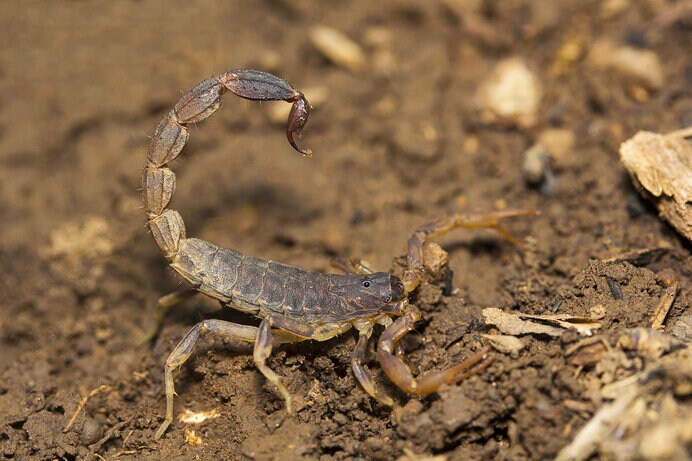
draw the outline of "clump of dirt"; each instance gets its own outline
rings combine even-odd
[[[690,12],[681,2],[544,2],[533,0],[498,2],[354,2],[335,4],[280,0],[256,3],[229,2],[204,8],[190,2],[175,2],[163,11],[157,3],[80,2],[42,4],[40,12],[25,1],[4,4],[0,32],[7,42],[0,63],[0,208],[3,222],[0,257],[0,451],[3,459],[449,459],[685,459],[690,449],[690,314],[692,267],[689,242],[659,218],[652,205],[640,199],[617,155],[620,144],[641,130],[664,134],[691,124],[689,69]],[[391,385],[377,364],[372,343],[366,360],[379,386],[397,402],[392,408],[367,397],[350,372],[356,337],[350,332],[332,340],[277,346],[268,362],[294,395],[295,415],[287,416],[283,399],[254,366],[251,344],[205,337],[176,376],[176,414],[213,412],[200,423],[175,420],[161,441],[152,438],[164,415],[163,365],[169,352],[194,324],[210,317],[257,325],[253,320],[198,295],[171,309],[152,345],[137,345],[155,316],[157,298],[185,286],[168,268],[146,231],[138,188],[148,137],[182,92],[212,74],[248,66],[277,73],[316,98],[301,144],[316,152],[310,161],[293,154],[277,121],[286,117],[275,105],[247,103],[226,95],[219,113],[193,128],[181,158],[171,164],[179,184],[171,207],[181,212],[190,235],[255,256],[328,272],[331,258],[360,257],[374,268],[402,274],[406,241],[415,227],[449,213],[517,209],[539,210],[541,216],[510,219],[505,225],[520,241],[517,247],[489,229],[454,232],[440,239],[439,263],[411,298],[424,317],[401,343],[415,374],[442,369],[487,349],[494,359],[485,370],[433,395],[412,398]],[[485,320],[489,308],[552,328],[553,334],[508,332]],[[557,326],[552,315],[600,324],[600,328]],[[510,349],[492,344],[498,336],[512,337]]]

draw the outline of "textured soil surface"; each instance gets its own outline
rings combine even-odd
[[[649,355],[618,340],[635,328],[651,326],[651,316],[673,286],[674,300],[663,325],[667,338],[689,343],[692,329],[690,244],[657,216],[656,209],[640,197],[619,161],[618,146],[641,129],[664,133],[692,124],[691,15],[685,2],[644,1],[367,1],[151,2],[45,2],[5,1],[0,19],[0,376],[0,460],[93,459],[323,459],[553,459],[609,399],[598,394],[601,388],[660,365],[659,386],[644,395],[647,418],[602,437],[586,455],[601,459],[661,458],[644,444],[647,426],[691,411],[687,349]],[[276,105],[252,103],[227,94],[217,115],[194,127],[182,156],[171,165],[179,184],[171,206],[183,215],[189,234],[251,255],[327,272],[332,258],[360,257],[377,269],[402,274],[406,239],[417,226],[454,211],[540,210],[540,217],[510,219],[505,226],[524,243],[521,250],[489,229],[456,231],[438,240],[449,255],[448,272],[434,280],[427,279],[411,299],[423,312],[423,319],[402,343],[415,373],[447,367],[491,345],[486,334],[509,333],[487,321],[482,310],[494,306],[509,314],[559,314],[599,319],[590,344],[572,327],[557,334],[516,334],[524,347],[509,354],[493,348],[494,362],[483,372],[433,395],[412,398],[391,386],[377,364],[371,343],[367,361],[380,386],[397,401],[393,409],[368,397],[352,376],[349,364],[356,337],[352,331],[332,340],[276,347],[269,362],[294,396],[294,415],[287,415],[282,398],[253,365],[251,344],[209,337],[202,340],[176,376],[176,420],[159,442],[152,438],[164,415],[163,365],[169,352],[194,324],[209,317],[258,324],[199,295],[171,309],[152,345],[137,345],[155,315],[157,298],[186,285],[169,269],[146,230],[139,189],[148,137],[179,96],[204,78],[233,68],[269,70],[304,90],[315,106],[300,142],[316,152],[309,160],[290,150]],[[540,101],[528,118],[492,117],[484,111],[479,90],[505,58],[519,58],[540,85]],[[310,32],[317,24],[340,30],[359,45],[365,60],[352,68],[326,57],[311,41]],[[653,80],[592,57],[597,43],[655,54],[661,75]],[[526,151],[547,133],[558,139],[537,179],[526,172]],[[667,457],[685,459],[692,437],[690,430],[665,443]],[[177,420],[185,411],[216,413],[199,425]],[[68,427],[83,397],[92,396]]]

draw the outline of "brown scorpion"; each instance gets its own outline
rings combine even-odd
[[[147,164],[143,172],[143,199],[149,229],[157,245],[174,270],[191,284],[192,288],[169,294],[159,301],[158,324],[167,308],[197,292],[201,292],[227,306],[261,319],[258,327],[217,320],[205,320],[195,325],[171,352],[165,364],[166,417],[154,436],[159,439],[173,420],[174,371],[188,359],[200,335],[207,333],[254,343],[254,362],[264,376],[277,387],[284,399],[288,413],[292,411],[291,396],[279,376],[265,364],[274,345],[309,340],[325,341],[355,327],[359,336],[352,359],[353,373],[368,395],[390,406],[394,401],[376,388],[372,376],[364,364],[368,341],[376,324],[385,326],[377,347],[376,358],[391,381],[407,393],[419,395],[437,392],[442,385],[456,383],[488,366],[493,357],[483,352],[445,370],[430,372],[416,379],[404,359],[399,342],[421,317],[419,312],[408,300],[409,295],[419,284],[424,274],[423,249],[428,238],[442,235],[456,228],[493,228],[515,243],[515,238],[497,223],[503,218],[535,215],[531,210],[509,210],[478,214],[456,214],[419,227],[408,240],[407,268],[401,279],[388,273],[374,272],[356,261],[348,265],[346,275],[316,273],[272,261],[264,261],[199,239],[187,237],[182,217],[178,212],[167,208],[175,188],[175,174],[166,166],[180,154],[188,138],[188,125],[204,120],[219,108],[221,96],[227,91],[249,100],[281,100],[292,103],[286,130],[288,141],[302,155],[309,157],[312,152],[297,145],[295,141],[308,120],[310,106],[305,96],[286,81],[269,73],[253,70],[233,70],[204,80],[181,97],[174,107],[160,122],[147,149]]]

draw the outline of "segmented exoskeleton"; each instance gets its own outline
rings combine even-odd
[[[252,70],[234,70],[205,80],[183,95],[173,109],[161,120],[147,149],[147,164],[143,172],[143,199],[151,234],[172,268],[191,284],[192,288],[163,297],[160,301],[159,321],[166,308],[196,292],[201,292],[231,307],[262,319],[258,327],[217,320],[205,320],[194,326],[170,354],[165,365],[166,418],[154,436],[160,438],[173,419],[173,371],[187,360],[201,333],[209,333],[254,343],[254,361],[264,376],[278,388],[286,402],[287,411],[291,412],[291,396],[278,377],[266,364],[273,345],[310,339],[324,341],[355,327],[360,335],[351,361],[354,374],[367,393],[386,404],[393,405],[393,400],[376,389],[372,377],[363,363],[368,340],[376,323],[386,327],[378,342],[377,359],[390,379],[404,391],[414,394],[434,393],[443,383],[455,383],[487,366],[492,358],[481,353],[456,366],[415,378],[401,356],[399,341],[420,317],[418,310],[408,303],[408,296],[418,285],[423,275],[423,247],[427,239],[459,227],[493,227],[511,240],[513,237],[497,225],[501,218],[533,215],[530,211],[506,211],[475,215],[455,215],[419,227],[408,241],[408,268],[402,279],[383,272],[374,273],[361,264],[350,264],[351,273],[344,275],[318,273],[271,261],[264,261],[199,239],[187,237],[183,221],[178,211],[167,209],[176,185],[175,175],[168,166],[180,153],[188,138],[188,125],[206,119],[220,107],[221,96],[228,91],[243,98],[254,100],[282,100],[292,103],[286,132],[289,143],[305,157],[313,153],[296,145],[295,138],[307,123],[310,107],[304,95],[284,80],[268,73]]]

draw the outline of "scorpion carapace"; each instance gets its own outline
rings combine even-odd
[[[186,361],[201,334],[208,333],[254,343],[254,361],[264,376],[277,387],[285,400],[288,413],[292,411],[291,396],[279,377],[265,364],[273,345],[310,339],[324,341],[355,327],[360,335],[351,361],[354,375],[369,395],[386,404],[393,405],[393,400],[376,389],[371,374],[363,363],[368,341],[376,324],[384,325],[376,356],[388,377],[400,388],[412,394],[434,393],[444,384],[456,383],[488,366],[493,358],[482,352],[451,368],[415,378],[403,359],[399,341],[421,317],[418,310],[408,303],[408,296],[419,284],[424,274],[423,247],[428,239],[459,227],[472,228],[488,227],[515,241],[498,223],[502,218],[535,215],[531,211],[511,210],[481,214],[451,216],[419,227],[408,241],[407,267],[402,280],[387,273],[374,273],[360,263],[353,262],[348,266],[351,273],[340,275],[311,272],[292,266],[250,257],[196,238],[188,238],[179,212],[167,208],[175,188],[175,174],[166,166],[180,154],[188,138],[188,125],[206,119],[220,107],[221,96],[228,91],[245,99],[258,100],[283,100],[293,104],[288,119],[286,134],[289,143],[304,156],[311,156],[312,152],[297,145],[295,141],[308,120],[310,106],[305,96],[280,77],[256,70],[234,70],[205,80],[183,95],[173,109],[161,119],[147,150],[147,164],[143,172],[143,200],[148,219],[147,224],[156,243],[172,268],[191,284],[192,288],[161,297],[157,325],[167,308],[199,291],[227,306],[261,318],[259,328],[220,320],[205,320],[194,326],[169,355],[165,367],[166,417],[154,436],[160,438],[173,420],[174,383],[172,372]]]

